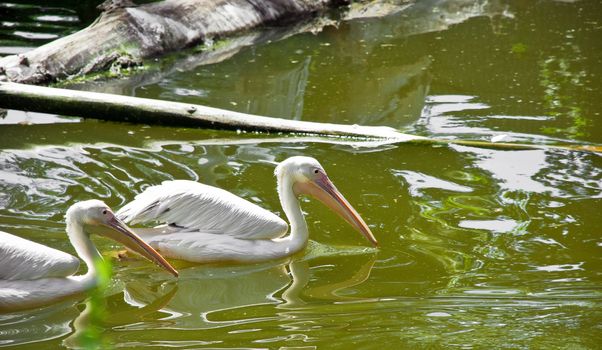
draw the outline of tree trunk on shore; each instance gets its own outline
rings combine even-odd
[[[104,11],[92,25],[80,31],[47,44],[21,55],[8,56],[0,59],[0,80],[33,84],[46,84],[72,76],[78,76],[111,68],[125,68],[140,65],[143,59],[178,50],[195,45],[211,43],[215,39],[253,28],[263,24],[276,24],[280,22],[300,21],[328,8],[344,3],[344,1],[328,0],[169,0],[137,6],[127,0],[115,0],[105,4]]]

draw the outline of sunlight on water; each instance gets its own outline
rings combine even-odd
[[[263,334],[261,341],[298,343],[298,339],[262,338],[281,331],[271,330],[274,322],[287,332],[297,330],[306,335],[318,332],[320,340],[333,339],[311,323],[342,322],[342,317],[320,310],[331,302],[347,306],[365,303],[416,297],[452,297],[446,307],[424,305],[415,317],[438,318],[441,312],[454,316],[457,311],[454,300],[461,295],[478,296],[486,306],[488,297],[530,298],[534,295],[549,297],[577,293],[572,299],[578,306],[585,295],[598,295],[585,262],[576,263],[544,253],[563,250],[568,259],[576,255],[574,244],[589,244],[573,242],[536,226],[545,216],[558,215],[557,208],[569,205],[562,196],[552,197],[512,187],[490,192],[491,183],[499,183],[489,168],[481,169],[478,159],[461,171],[453,170],[443,179],[436,176],[441,173],[420,161],[425,155],[409,156],[403,147],[366,155],[354,153],[353,148],[336,150],[339,146],[302,145],[294,148],[266,148],[254,144],[239,146],[203,146],[165,143],[157,149],[121,147],[46,147],[30,151],[5,151],[0,154],[16,179],[2,184],[11,194],[7,208],[1,214],[6,227],[47,243],[47,234],[35,234],[44,223],[34,221],[41,211],[47,217],[62,221],[60,210],[72,202],[96,196],[117,207],[150,184],[173,178],[195,179],[228,189],[276,212],[280,211],[274,191],[273,160],[304,153],[314,154],[324,162],[333,179],[372,225],[383,247],[376,251],[363,248],[359,237],[351,240],[356,246],[347,254],[341,244],[349,246],[352,234],[332,216],[321,212],[313,202],[305,203],[315,240],[305,253],[289,263],[268,263],[256,266],[205,266],[181,268],[182,274],[177,284],[159,279],[142,278],[152,267],[136,272],[136,265],[123,264],[118,276],[123,279],[125,290],[111,296],[117,310],[126,307],[144,308],[171,291],[170,297],[155,312],[156,321],[112,324],[111,329],[139,346],[150,345],[140,330],[164,330],[160,343],[193,344],[195,340],[170,337],[175,330],[220,331],[205,334],[211,342],[235,333],[241,342],[254,334]],[[346,181],[354,164],[376,157],[377,162],[389,163],[400,156],[405,158],[405,170],[379,174],[361,171],[370,181],[354,192]],[[394,313],[387,307],[381,311],[359,312],[356,322],[369,323]],[[553,221],[570,236],[578,222],[569,218],[571,210]],[[32,162],[39,169],[36,181],[28,180],[26,164]],[[466,153],[448,149],[446,159],[460,161]],[[294,316],[295,322],[286,321],[294,311],[313,310],[313,316]],[[532,205],[529,193],[541,198],[534,203],[555,199],[549,206]],[[467,326],[485,306],[462,311],[471,313]],[[33,211],[31,201],[15,202],[15,198],[33,198],[38,208]],[[520,308],[527,318],[530,312],[519,304],[508,306],[500,308]],[[348,320],[350,329],[371,329]],[[536,299],[524,305],[533,310],[539,309]],[[57,224],[50,229],[59,237],[63,228]],[[559,283],[570,284],[571,289],[546,286]],[[198,166],[199,154],[212,162]],[[376,196],[381,186],[395,190]],[[383,337],[397,336],[395,332],[386,332],[379,326]],[[544,281],[533,274],[539,271],[546,274]],[[399,187],[399,180],[409,184],[407,190]],[[553,166],[544,162],[542,168],[549,172]],[[40,203],[50,203],[44,212],[39,207]],[[57,337],[68,332],[57,327]],[[104,335],[105,341],[112,342],[117,338]],[[521,288],[511,288],[519,280]],[[239,157],[245,154],[256,154],[252,157]],[[60,248],[71,251],[65,243]],[[283,307],[288,312],[275,311]]]

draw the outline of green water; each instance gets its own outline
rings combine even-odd
[[[90,300],[78,300],[27,312],[0,315],[0,345],[21,349],[100,348],[527,348],[596,349],[602,347],[602,158],[597,154],[550,150],[507,151],[459,146],[389,145],[370,147],[261,135],[123,124],[10,111],[0,126],[0,229],[73,253],[64,233],[64,211],[76,201],[99,197],[116,209],[150,185],[169,179],[192,179],[224,188],[281,215],[273,173],[275,163],[293,155],[310,155],[320,160],[332,180],[368,223],[382,246],[374,251],[362,237],[315,201],[302,200],[312,240],[305,251],[291,259],[248,266],[200,265],[174,262],[182,274],[177,280],[144,261],[113,261],[115,275],[109,290]],[[505,141],[550,144],[601,144],[602,5],[594,1],[538,1],[482,2],[470,7],[442,3],[435,9],[425,5],[385,19],[351,21],[315,34],[304,34],[242,50],[231,58],[218,63],[189,62],[179,69],[87,87],[144,97],[191,102],[257,114],[306,120],[393,126],[407,132],[431,137],[487,140],[497,136]],[[121,247],[107,240],[96,240],[108,258]]]

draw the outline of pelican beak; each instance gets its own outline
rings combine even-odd
[[[103,230],[100,234],[121,243],[132,250],[158,265],[177,277],[179,272],[174,268],[154,249],[146,243],[111,212],[110,213],[110,217],[102,225],[110,230]]]
[[[294,191],[298,195],[302,193],[308,194],[316,198],[340,216],[355,229],[365,236],[374,246],[378,246],[378,242],[367,225],[357,212],[337,189],[325,173],[319,173],[317,179],[313,180],[303,181],[296,182],[293,187]]]

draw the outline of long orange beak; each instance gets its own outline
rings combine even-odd
[[[110,230],[103,230],[100,234],[121,243],[127,247],[158,265],[177,277],[179,272],[174,268],[154,249],[146,243],[111,212],[111,217],[102,225]]]
[[[304,182],[296,182],[293,187],[294,190],[297,195],[304,193],[314,197],[330,208],[341,217],[355,229],[364,235],[374,246],[378,246],[378,242],[367,225],[358,213],[337,189],[325,173],[319,173],[317,179]]]

